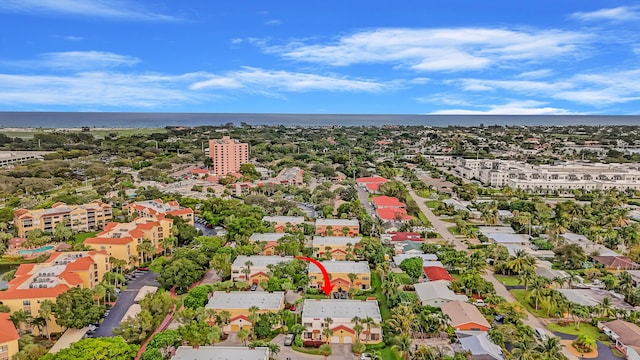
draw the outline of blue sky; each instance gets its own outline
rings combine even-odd
[[[620,1],[562,0],[515,1],[511,0],[383,1],[260,1],[4,0],[0,4],[0,111],[134,111],[189,112],[467,114],[640,114],[640,2]]]

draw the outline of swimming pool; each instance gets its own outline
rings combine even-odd
[[[48,246],[43,246],[39,248],[35,249],[23,250],[19,250],[18,249],[17,254],[22,255],[28,255],[40,253],[52,250],[55,247],[52,245],[46,245]]]

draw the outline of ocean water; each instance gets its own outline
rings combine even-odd
[[[40,128],[74,128],[86,126],[98,128],[163,128],[167,126],[189,126],[220,125],[231,122],[238,126],[242,122],[252,125],[275,125],[311,127],[337,125],[350,126],[418,125],[440,127],[452,126],[529,125],[640,125],[640,116],[560,115],[539,116],[535,115],[415,115],[381,114],[294,114],[228,113],[141,113],[89,112],[0,112],[0,128],[23,128],[27,127]]]

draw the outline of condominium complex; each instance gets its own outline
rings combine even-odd
[[[19,237],[26,237],[29,231],[39,229],[45,232],[53,232],[57,224],[65,222],[66,226],[77,232],[97,230],[103,228],[105,224],[112,219],[112,210],[110,205],[106,204],[99,200],[96,200],[90,203],[81,205],[70,205],[60,202],[54,203],[50,209],[39,209],[35,210],[17,209],[14,213],[14,223]]]
[[[184,208],[176,201],[168,201],[166,203],[159,199],[145,201],[135,202],[124,206],[123,208],[128,210],[129,214],[134,214],[142,218],[149,219],[156,219],[163,218],[167,215],[170,215],[182,218],[188,225],[194,225],[194,211],[189,208]]]
[[[257,308],[257,313],[276,312],[284,309],[285,299],[284,292],[273,292],[257,291],[253,292],[241,291],[230,292],[216,291],[211,296],[205,308],[214,310],[218,313],[226,310],[229,314],[229,322],[223,328],[223,332],[236,332],[242,329],[250,330],[253,325],[249,319],[251,313],[249,309],[255,307]]]
[[[294,257],[288,256],[249,256],[241,255],[236,258],[231,267],[232,273],[230,278],[234,281],[248,281],[252,283],[259,284],[261,281],[269,279],[269,265],[275,265],[284,262],[292,261]]]
[[[109,255],[123,261],[132,266],[134,266],[141,262],[145,256],[150,256],[153,254],[145,254],[137,247],[146,240],[150,241],[156,253],[161,252],[163,248],[163,240],[172,235],[173,220],[166,218],[159,218],[158,220],[144,219],[138,219],[129,223],[122,223],[112,222],[107,225],[104,230],[93,238],[87,238],[83,243],[95,250],[104,251]]]
[[[305,329],[302,335],[304,340],[328,340],[332,343],[354,343],[356,339],[355,323],[353,322],[354,316],[363,319],[371,318],[372,322],[368,325],[364,325],[364,330],[360,332],[360,340],[365,343],[378,343],[382,341],[381,317],[377,300],[340,300],[328,299],[318,300],[308,299],[304,301],[302,316],[302,323]],[[331,330],[331,334],[330,338],[323,338],[323,329],[327,327]],[[325,322],[326,318],[330,318],[333,322]]]
[[[213,171],[216,175],[223,176],[232,173],[238,173],[241,165],[248,163],[249,157],[249,144],[240,142],[232,139],[228,136],[223,136],[222,139],[213,139],[209,140],[209,153],[212,160]]]
[[[354,248],[363,238],[359,236],[352,237],[346,236],[314,236],[312,242],[313,253],[317,256],[326,256],[338,260],[345,260],[348,254],[354,255]]]
[[[0,360],[7,360],[12,359],[13,356],[18,353],[19,349],[18,340],[20,337],[18,332],[13,323],[10,319],[9,313],[0,313]]]
[[[590,190],[602,190],[617,189],[622,191],[627,189],[640,190],[640,164],[612,164],[569,162],[553,165],[533,165],[522,162],[507,160],[471,159],[455,158],[450,165],[457,174],[469,180],[474,179],[478,180],[485,184],[498,188],[508,186],[512,188],[533,191],[546,191],[579,189]]]
[[[356,219],[326,219],[317,219],[315,225],[315,235],[330,236],[338,235],[347,236],[355,236],[359,235],[359,221]]]
[[[329,274],[333,287],[332,292],[346,292],[351,288],[358,290],[369,290],[371,287],[371,274],[368,262],[344,261],[322,261],[321,263]],[[308,273],[310,281],[309,287],[318,289],[322,287],[324,283],[324,278],[320,269],[315,264],[310,263],[308,269]]]
[[[56,301],[56,297],[74,287],[93,289],[102,279],[105,273],[110,271],[109,257],[105,252],[91,251],[83,251],[81,252],[54,252],[44,263],[28,264],[21,264],[16,271],[14,279],[8,283],[8,290],[0,292],[0,303],[9,307],[12,312],[23,310],[29,315],[37,315],[43,300]],[[49,321],[49,331],[57,332],[62,329],[53,321]],[[37,332],[37,327],[32,330]]]

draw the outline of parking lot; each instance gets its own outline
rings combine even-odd
[[[134,298],[142,286],[160,286],[156,280],[157,274],[150,271],[147,271],[132,279],[128,284],[126,290],[121,292],[117,301],[103,321],[92,335],[92,337],[111,337],[113,336],[112,332],[113,328],[117,327],[130,306],[134,303]]]

